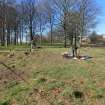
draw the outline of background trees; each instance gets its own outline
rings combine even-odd
[[[50,0],[50,3],[49,0],[22,0],[21,3],[16,3],[16,1],[14,0],[1,0],[0,3],[0,37],[1,45],[5,45],[6,46],[10,44],[18,44],[18,43],[22,44],[22,41],[26,43],[25,38],[26,40],[28,35],[31,43],[35,39],[37,39],[33,37],[38,36],[40,36],[40,40],[39,41],[41,46],[42,44],[43,38],[44,36],[42,35],[48,35],[49,39],[49,43],[50,42],[52,46],[52,43],[58,41],[64,43],[64,47],[67,47],[67,45],[72,45],[72,46],[78,42],[79,38],[82,39],[82,36],[87,35],[87,34],[90,30],[96,26],[97,20],[96,22],[97,10],[97,5],[95,1],[87,0]]]
[[[13,37],[15,42],[17,37],[18,36],[16,32],[18,24],[17,11],[15,7],[15,1],[11,0],[1,0],[0,5],[0,9],[1,15],[0,13],[1,17],[0,15],[1,24],[0,22],[1,26],[0,24],[1,28],[0,26],[1,32],[1,45],[5,45],[6,46],[11,43],[12,43],[12,37]],[[12,35],[12,33],[15,34],[14,37]]]

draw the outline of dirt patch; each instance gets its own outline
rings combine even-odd
[[[5,89],[3,88],[7,88],[11,85],[9,84],[14,81],[14,83],[15,85],[22,81],[22,79],[26,77],[27,74],[22,70],[15,70],[15,68],[13,73],[11,70],[10,70],[4,67],[4,69],[3,67],[1,71],[0,69],[0,90]],[[21,79],[21,77],[22,77],[22,78]]]
[[[94,58],[89,56],[88,55],[82,56],[80,56],[74,57],[68,54],[63,54],[63,56],[62,54],[63,58],[70,59],[75,59],[84,60],[88,60]]]

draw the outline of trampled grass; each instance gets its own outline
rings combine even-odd
[[[9,57],[9,52],[1,52],[0,55],[0,61],[4,62],[6,64],[10,67],[15,71],[15,74],[10,72],[7,68],[0,64],[0,76],[0,105],[105,105],[105,49],[103,48],[81,48],[80,50],[80,54],[84,55],[88,55],[94,58],[87,60],[80,60],[66,59],[62,57],[62,53],[66,51],[68,51],[68,49],[60,48],[43,48],[41,49],[35,50],[32,54],[28,55],[26,55],[22,52],[16,51],[14,55],[15,56]]]

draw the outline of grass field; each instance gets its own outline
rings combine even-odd
[[[31,54],[26,54],[22,51],[13,51],[16,53],[13,55],[10,54],[9,50],[6,52],[2,50],[1,49],[0,56],[0,105],[105,105],[105,48],[84,48],[80,49],[80,53],[83,55],[88,55],[94,58],[87,60],[75,60],[67,59],[63,58],[61,54],[66,51],[68,51],[68,49],[62,48],[43,48],[41,49],[37,49]]]

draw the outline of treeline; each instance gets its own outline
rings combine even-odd
[[[27,41],[31,43],[34,41],[35,44],[37,41],[37,39],[40,43],[41,46],[44,39],[51,43],[51,45],[55,42],[62,42],[64,43],[64,47],[66,47],[69,42],[70,45],[74,45],[79,39],[81,40],[83,35],[87,35],[87,33],[95,27],[97,22],[97,18],[98,8],[96,3],[95,0],[48,0],[21,0],[21,2],[19,3],[14,0],[0,0],[0,41],[2,46],[7,46],[11,44],[22,44],[22,43]]]

